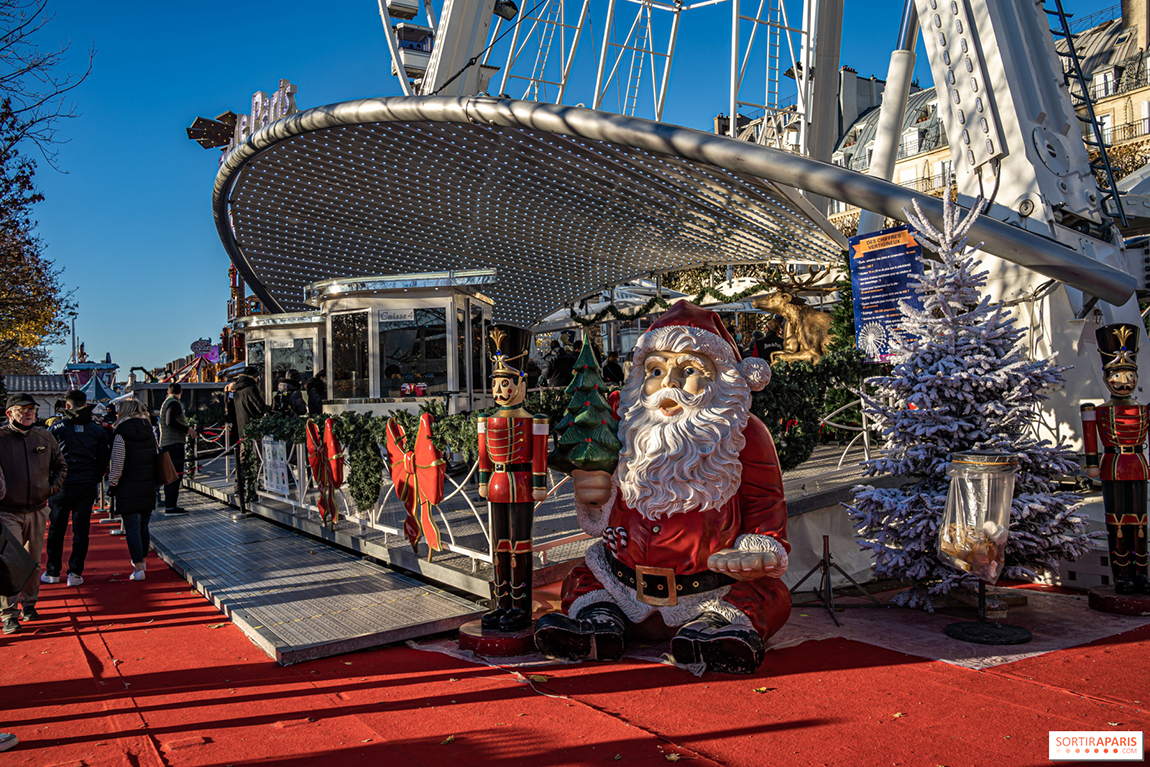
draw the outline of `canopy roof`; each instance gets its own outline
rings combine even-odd
[[[229,256],[267,308],[276,313],[304,309],[304,286],[325,279],[423,271],[496,268],[499,280],[483,291],[495,300],[495,321],[528,326],[578,299],[651,273],[699,265],[776,261],[839,264],[846,240],[794,190],[798,187],[901,219],[916,200],[934,223],[941,222],[941,201],[889,183],[786,152],[676,126],[579,108],[476,96],[471,98],[399,97],[346,102],[297,113],[264,127],[225,157],[214,184],[214,210],[218,232]],[[972,241],[984,240],[987,251],[1121,304],[1133,292],[1134,278],[1064,247],[983,216],[971,232]]]
[[[120,396],[120,395],[108,386],[100,376],[92,376],[80,389],[87,397],[87,402],[108,402]]]

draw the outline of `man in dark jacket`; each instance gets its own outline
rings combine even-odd
[[[225,387],[225,391],[232,395],[229,408],[229,419],[234,429],[233,435],[235,440],[237,465],[242,467],[243,453],[243,435],[249,422],[266,414],[268,409],[260,390],[257,379],[260,370],[253,366],[246,366],[240,372],[234,381]],[[243,471],[237,467],[235,485],[236,496],[242,499],[246,496],[243,484]]]
[[[110,453],[110,442],[105,428],[92,420],[93,405],[87,404],[85,392],[73,390],[66,394],[64,415],[50,427],[49,431],[60,447],[68,469],[67,477],[61,490],[49,499],[49,522],[47,540],[47,566],[40,579],[44,583],[60,583],[63,549],[69,521],[72,525],[72,545],[66,577],[68,586],[80,586],[83,582],[82,574],[89,544],[89,532],[92,509],[98,493],[99,484],[107,470]]]
[[[301,375],[296,369],[288,369],[285,373],[283,378],[278,381],[277,390],[273,399],[273,411],[295,416],[302,416],[307,414],[308,410],[301,388]]]
[[[621,386],[624,381],[624,375],[622,367],[618,361],[618,352],[614,350],[607,352],[607,359],[602,368],[602,377],[605,382],[617,386]]]
[[[260,390],[256,376],[260,373],[255,366],[247,366],[241,370],[234,381],[226,386],[225,391],[232,393],[232,421],[236,428],[235,439],[241,442],[247,425],[250,421],[265,415],[268,409]]]
[[[189,427],[181,400],[182,386],[178,383],[174,382],[168,385],[168,396],[162,404],[159,417],[160,447],[161,451],[168,454],[178,476],[176,480],[164,486],[164,515],[169,516],[187,515],[187,511],[178,506],[178,498],[185,462],[185,444],[189,435],[195,438],[195,431]]]
[[[0,521],[14,538],[21,543],[38,564],[41,559],[46,524],[49,516],[48,499],[62,489],[67,473],[65,460],[58,443],[46,430],[35,428],[36,402],[29,394],[12,394],[7,399],[5,410],[10,423],[0,428],[0,468],[6,479],[6,494],[0,502]],[[40,582],[35,571],[19,595],[12,597],[0,596],[0,611],[4,634],[18,633],[21,629],[17,614],[17,605],[22,603],[24,620],[36,620],[40,617],[35,608]]]
[[[323,411],[323,404],[327,397],[326,386],[326,369],[320,369],[315,376],[306,383],[305,387],[308,411],[308,415],[317,416],[322,415]]]
[[[552,387],[565,387],[570,384],[573,378],[573,370],[576,359],[575,355],[565,347],[561,347],[558,355],[552,359],[548,369],[548,385]]]

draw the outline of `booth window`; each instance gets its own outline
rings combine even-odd
[[[379,323],[381,397],[418,396],[433,394],[444,394],[449,390],[447,378],[448,351],[447,340],[447,314],[445,308],[418,308],[406,310],[384,310]]]
[[[468,388],[467,368],[466,326],[465,313],[463,309],[456,309],[457,367],[456,392],[466,392]]]
[[[472,394],[481,395],[486,393],[490,374],[490,362],[485,354],[486,336],[486,329],[481,308],[473,304],[470,308],[471,313],[472,367]]]
[[[265,374],[265,341],[253,341],[246,344],[246,365],[256,367],[259,371],[259,379],[262,380]]]
[[[356,399],[369,397],[369,369],[368,312],[354,312],[331,315],[331,341],[332,346],[331,399]]]
[[[314,347],[312,338],[297,338],[295,339],[270,339],[268,343],[271,366],[271,374],[273,383],[277,383],[286,373],[290,369],[294,369],[300,373],[302,384],[313,378],[314,364]]]

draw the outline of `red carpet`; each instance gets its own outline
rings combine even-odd
[[[179,765],[533,765],[653,765],[682,760],[694,765],[1046,765],[1048,730],[1150,730],[1149,628],[979,673],[846,640],[810,642],[771,653],[756,677],[692,676],[674,668],[638,663],[552,667],[534,690],[507,671],[467,664],[446,656],[395,647],[280,668],[162,563],[150,558],[147,582],[129,582],[125,543],[95,527],[85,586],[43,585],[40,605],[45,621],[25,624],[25,634],[0,639],[0,730],[18,733],[21,745],[0,756],[0,765],[174,766]]]

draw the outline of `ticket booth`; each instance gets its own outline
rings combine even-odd
[[[297,370],[301,377],[301,385],[310,380],[324,365],[324,346],[326,342],[325,319],[320,311],[270,315],[256,315],[236,318],[232,325],[234,333],[243,333],[246,347],[246,364],[260,370],[260,385],[266,402],[271,402],[279,381],[291,369]]]
[[[494,302],[479,289],[495,280],[495,270],[464,271],[335,279],[312,284],[305,291],[305,302],[316,307],[321,318],[328,379],[328,413],[349,410],[382,412],[405,409],[415,412],[429,399],[439,399],[451,413],[487,408],[493,404],[489,390],[489,340]]]

